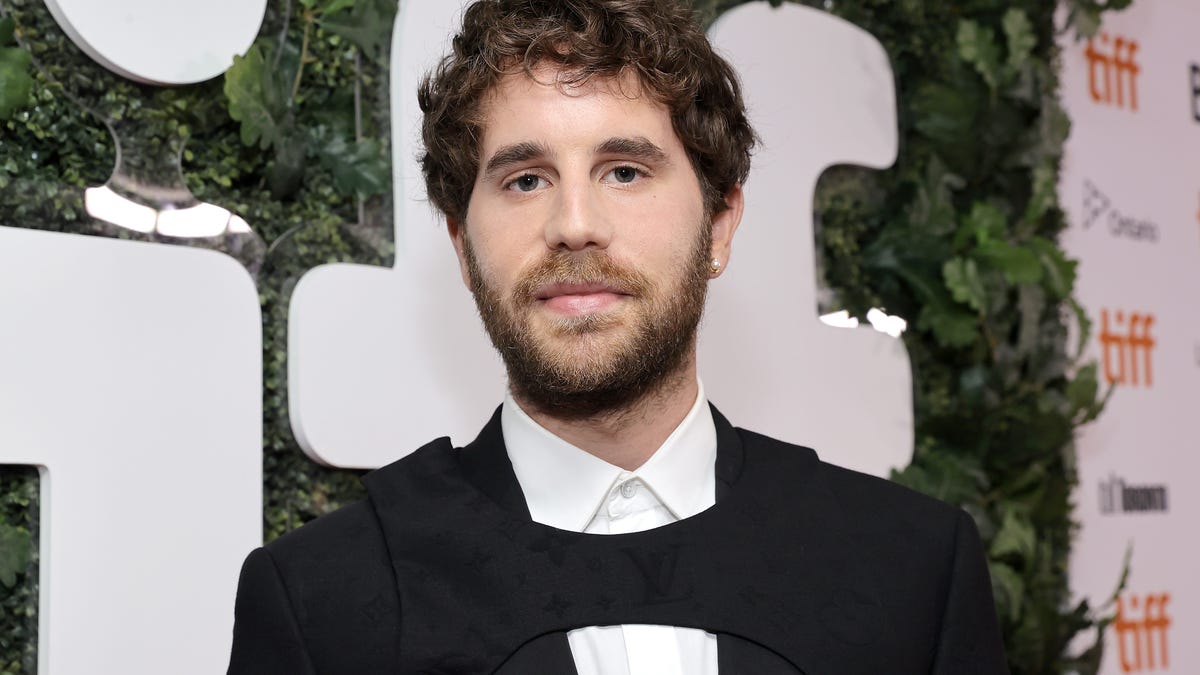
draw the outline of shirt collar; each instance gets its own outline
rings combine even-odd
[[[639,478],[677,518],[687,518],[714,504],[715,483],[716,433],[711,411],[704,397],[703,386],[699,383],[697,398],[689,412],[647,462],[634,472],[627,472],[557,437],[528,416],[507,393],[501,412],[501,422],[505,445],[515,474],[523,492],[533,520],[556,528],[580,532],[585,529],[615,484],[634,476]]]

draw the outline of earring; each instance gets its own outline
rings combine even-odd
[[[711,262],[710,267],[713,274],[719,274],[721,270],[722,264],[718,259],[714,258]]]

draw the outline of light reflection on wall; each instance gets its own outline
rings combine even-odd
[[[890,315],[878,308],[873,308],[868,311],[866,318],[873,328],[894,338],[898,338],[907,329],[907,323],[903,318]],[[860,320],[851,316],[847,310],[836,311],[819,316],[822,323],[836,328],[857,328]]]
[[[883,311],[877,308],[873,308],[867,312],[867,319],[876,330],[887,334],[892,337],[897,338],[907,329],[907,322],[900,317],[888,315]]]
[[[851,316],[847,310],[843,310],[823,315],[819,317],[822,323],[833,327],[842,328],[857,328],[859,324],[858,319]]]
[[[164,236],[183,238],[207,238],[230,234],[247,234],[252,231],[244,219],[219,206],[203,202],[186,208],[157,210],[133,201],[115,192],[106,186],[85,189],[85,207],[91,217],[144,234],[157,233]]]

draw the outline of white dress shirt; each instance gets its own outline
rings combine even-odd
[[[599,535],[634,532],[655,528],[696,514],[715,504],[716,429],[701,386],[695,403],[683,420],[644,465],[630,473],[560,439],[534,421],[507,395],[501,413],[502,431],[509,457],[534,521],[560,529]],[[696,629],[641,625],[578,628],[567,635],[579,675],[717,675],[717,641],[715,635]]]

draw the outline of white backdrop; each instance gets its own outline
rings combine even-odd
[[[1117,387],[1105,413],[1085,431],[1079,443],[1079,488],[1076,495],[1077,515],[1082,524],[1070,569],[1075,592],[1101,604],[1113,593],[1125,547],[1133,547],[1132,573],[1120,603],[1121,614],[1109,636],[1102,673],[1200,673],[1200,517],[1200,502],[1190,485],[1200,473],[1195,426],[1200,400],[1200,125],[1194,69],[1200,62],[1200,3],[1142,0],[1123,13],[1107,13],[1100,33],[1089,43],[1062,36],[1062,100],[1073,123],[1061,176],[1060,195],[1070,226],[1062,240],[1069,254],[1080,259],[1078,294],[1095,326],[1088,349]]]

